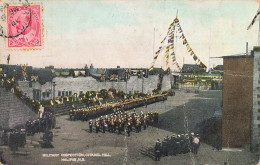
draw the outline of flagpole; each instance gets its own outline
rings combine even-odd
[[[154,51],[155,39],[155,28],[154,26],[154,31],[153,44],[153,56],[151,57],[154,57]]]
[[[259,23],[258,36],[258,46],[260,46],[260,20],[259,18]]]
[[[211,74],[210,63],[210,57],[211,43],[211,30],[210,28],[210,32],[209,45],[209,74]]]

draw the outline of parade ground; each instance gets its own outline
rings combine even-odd
[[[150,165],[154,164],[185,165],[193,164],[206,165],[226,164],[244,165],[257,164],[259,160],[259,155],[250,152],[248,148],[216,150],[214,147],[202,142],[197,155],[190,153],[173,156],[162,157],[158,162],[154,161],[154,153],[153,151],[155,143],[159,137],[162,141],[165,136],[170,136],[174,133],[180,134],[190,132],[196,132],[198,128],[197,124],[213,117],[221,117],[222,91],[199,91],[198,93],[188,92],[185,90],[177,90],[175,96],[168,96],[168,100],[155,103],[147,106],[141,107],[136,109],[136,113],[144,112],[144,113],[157,111],[159,114],[159,123],[155,125],[150,126],[146,129],[138,133],[132,132],[128,138],[125,134],[110,133],[110,132],[89,133],[88,121],[70,121],[68,115],[58,116],[57,121],[56,128],[52,130],[54,135],[53,142],[53,148],[41,148],[40,143],[42,140],[42,133],[31,136],[27,136],[27,145],[23,148],[19,148],[18,152],[13,152],[7,147],[1,147],[4,157],[8,164],[13,165],[25,164],[44,165],[54,165],[85,164],[89,165],[108,164],[115,165],[122,164],[135,164]]]

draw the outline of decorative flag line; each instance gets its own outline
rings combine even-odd
[[[173,22],[169,26],[167,34],[161,42],[161,45],[160,45],[158,50],[155,53],[152,64],[149,69],[149,71],[153,70],[154,66],[155,63],[159,55],[162,51],[163,47],[165,44],[166,41],[165,52],[164,56],[168,72],[169,70],[170,72],[169,60],[169,58],[171,55],[172,63],[174,66],[175,64],[180,71],[181,69],[179,65],[176,60],[174,45],[174,38],[175,30],[177,30],[176,32],[181,34],[180,39],[183,39],[183,45],[185,45],[189,53],[193,58],[194,60],[199,66],[201,68],[205,71],[207,67],[206,66],[198,57],[194,52],[187,40],[184,34],[182,29],[178,18],[176,17]]]
[[[178,25],[178,30],[181,34],[180,40],[181,39],[183,39],[183,45],[185,45],[187,50],[189,53],[193,58],[193,59],[196,63],[196,64],[200,65],[198,66],[204,70],[208,69],[207,68],[206,65],[202,62],[194,52],[187,40],[184,34],[179,21],[178,20],[177,27]]]
[[[260,14],[260,6],[259,8],[251,23],[250,24],[247,29],[248,31],[250,29],[257,19],[257,18]]]

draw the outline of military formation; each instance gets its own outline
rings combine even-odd
[[[89,128],[90,134],[93,130],[93,126],[95,126],[95,131],[96,133],[101,132],[105,133],[107,131],[112,133],[116,133],[120,134],[125,132],[128,136],[130,136],[130,132],[134,131],[137,133],[142,131],[142,129],[145,130],[148,126],[149,125],[153,123],[158,123],[159,114],[157,112],[153,113],[149,113],[145,114],[142,112],[138,115],[135,110],[132,113],[120,110],[117,111],[111,114],[104,117],[102,116],[96,119],[94,123],[91,119],[89,122]]]
[[[71,120],[78,120],[87,121],[91,119],[95,119],[101,116],[104,116],[112,113],[120,109],[121,110],[125,111],[143,106],[148,106],[146,105],[154,103],[156,102],[163,101],[167,99],[167,94],[163,94],[161,95],[157,95],[146,97],[128,100],[120,101],[116,102],[112,102],[102,105],[94,106],[83,108],[77,108],[79,109],[72,107],[72,108],[69,112],[70,121]]]
[[[196,134],[196,135],[193,133],[189,134],[183,134],[173,135],[169,138],[168,136],[164,138],[164,139],[161,143],[160,139],[157,140],[154,148],[155,160],[156,161],[160,161],[160,157],[163,156],[173,155],[175,156],[178,154],[184,154],[190,152],[197,154],[200,144],[200,138],[199,134]]]

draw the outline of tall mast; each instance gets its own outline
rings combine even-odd
[[[260,46],[260,16],[258,19],[259,23],[258,36],[258,46]]]
[[[154,51],[155,39],[155,28],[154,26],[154,30],[153,43],[153,58],[155,54],[154,55]]]
[[[210,61],[210,56],[211,42],[211,30],[210,28],[210,32],[209,45],[209,67],[208,65],[209,70],[209,74],[211,74]]]

